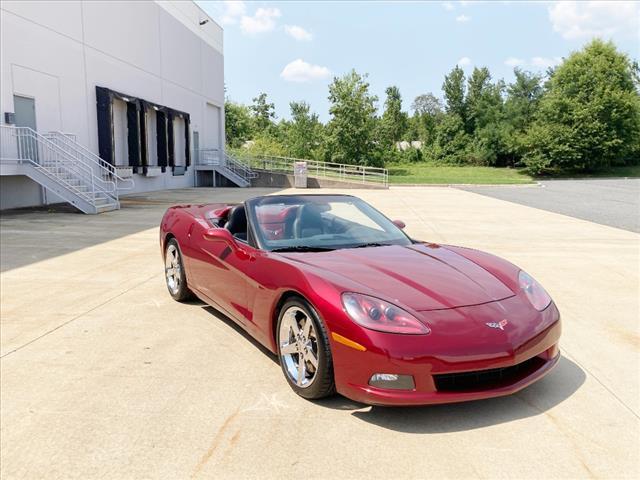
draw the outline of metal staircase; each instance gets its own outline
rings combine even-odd
[[[253,172],[248,166],[234,157],[221,152],[216,149],[204,149],[200,151],[200,156],[198,165],[205,166],[210,166],[216,172],[220,174],[240,187],[247,187],[251,186],[251,179],[257,178],[257,173]]]
[[[133,189],[133,180],[123,179],[117,175],[115,168],[77,142],[74,136],[57,132],[42,135],[28,127],[17,127],[9,125],[0,125],[0,164],[2,175],[25,175],[38,183],[48,190],[85,213],[95,214],[121,208],[117,190]]]

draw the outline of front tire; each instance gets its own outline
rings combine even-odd
[[[280,310],[277,327],[277,335],[278,355],[285,378],[293,390],[299,395],[307,399],[318,399],[331,395],[335,392],[332,357],[326,328],[313,308],[307,301],[301,298],[295,298],[286,302]]]
[[[182,302],[193,298],[193,294],[188,287],[181,252],[177,240],[173,238],[168,241],[165,251],[165,279],[168,290],[173,299],[177,301]]]

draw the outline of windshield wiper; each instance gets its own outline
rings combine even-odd
[[[347,247],[350,248],[362,248],[373,247],[388,246],[392,244],[381,243],[377,242],[370,242],[368,243],[367,243],[356,245],[352,247]]]
[[[331,251],[335,250],[334,248],[324,247],[316,246],[318,247],[308,246],[291,246],[287,247],[283,247],[272,249],[271,252],[318,252]]]

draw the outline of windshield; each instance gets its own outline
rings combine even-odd
[[[257,239],[263,249],[275,251],[317,251],[344,248],[387,245],[408,245],[413,243],[402,231],[383,215],[365,202],[355,197],[339,195],[293,195],[285,196],[260,197],[246,202]]]

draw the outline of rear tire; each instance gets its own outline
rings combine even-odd
[[[168,291],[174,300],[181,302],[194,298],[193,293],[188,289],[182,256],[177,240],[173,237],[167,244],[165,251],[165,279]]]
[[[326,328],[316,312],[308,302],[300,297],[296,297],[287,301],[280,310],[278,320],[276,335],[278,357],[285,377],[292,389],[300,396],[307,399],[318,399],[329,396],[335,393],[335,388],[332,357]]]

